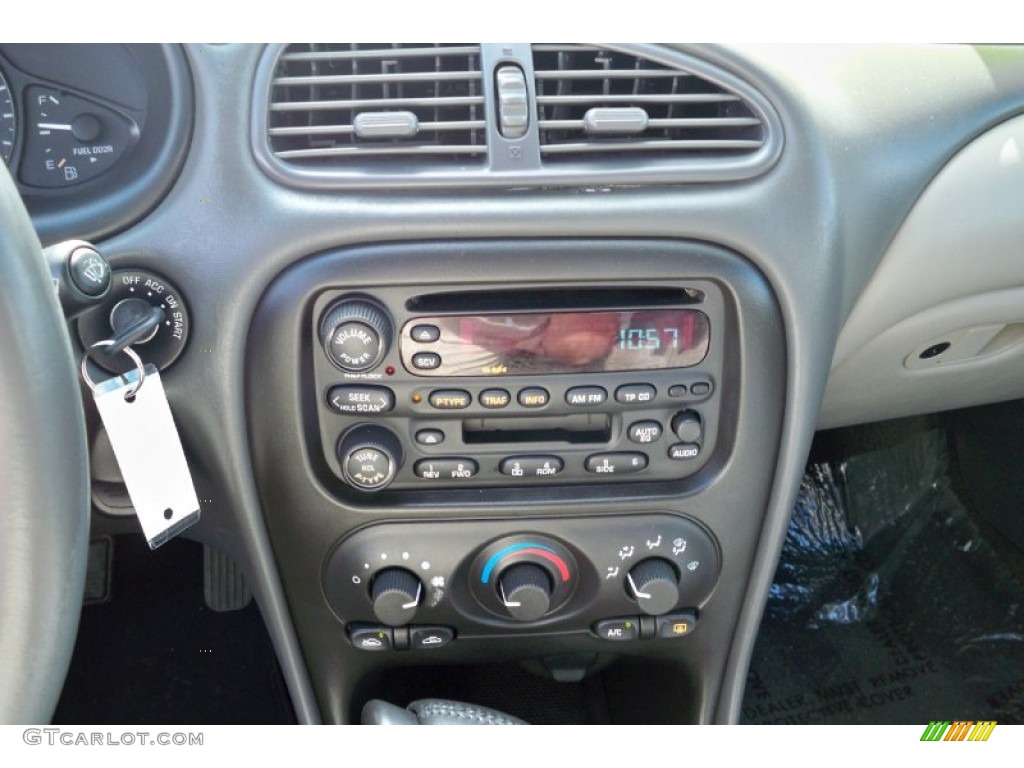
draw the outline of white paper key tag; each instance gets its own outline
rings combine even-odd
[[[139,357],[129,346],[123,350],[136,364],[135,370],[97,384],[87,374],[87,355],[82,359],[81,370],[84,379],[91,389],[129,495],[151,549],[159,547],[200,519],[199,504],[180,440],[158,371],[152,364],[143,365]]]

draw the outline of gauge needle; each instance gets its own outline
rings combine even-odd
[[[71,124],[47,123],[38,123],[37,126],[39,129],[52,130],[62,130],[71,131],[72,128]]]

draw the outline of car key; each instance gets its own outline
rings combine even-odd
[[[199,503],[180,439],[157,368],[151,364],[144,365],[130,346],[123,350],[137,366],[134,370],[99,383],[92,382],[87,370],[88,351],[81,361],[81,374],[91,390],[129,494],[150,548],[155,549],[200,520]],[[113,344],[110,340],[98,342],[93,348]]]

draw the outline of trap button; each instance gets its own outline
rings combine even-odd
[[[594,632],[602,639],[617,642],[631,641],[639,639],[639,623],[636,618],[605,619],[594,624]]]

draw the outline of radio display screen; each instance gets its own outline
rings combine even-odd
[[[418,318],[407,323],[402,332],[401,349],[403,362],[411,373],[427,376],[492,376],[635,371],[689,367],[700,363],[708,353],[710,332],[708,317],[700,310],[675,308],[610,311],[481,314]]]

